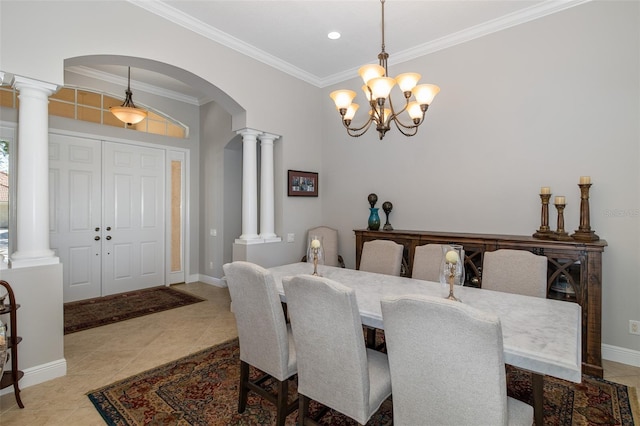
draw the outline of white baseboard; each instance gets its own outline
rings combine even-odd
[[[602,358],[607,360],[621,363],[626,364],[631,366],[640,367],[640,351],[633,350],[629,349],[605,344],[602,344],[601,348],[602,352]]]
[[[190,276],[190,282],[201,282],[219,287],[226,288],[227,286],[226,280],[223,278],[217,278],[201,274],[197,275]]]
[[[67,372],[67,365],[65,358],[23,370],[24,374],[23,378],[19,382],[20,389],[22,389],[48,381],[56,378],[65,376]],[[0,391],[0,395],[11,393],[13,393],[13,387],[11,386]]]

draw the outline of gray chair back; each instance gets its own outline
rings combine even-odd
[[[231,297],[238,332],[241,360],[282,381],[296,373],[296,362],[295,349],[290,340],[288,329],[279,295],[273,278],[270,272],[260,266],[249,262],[237,261],[223,265]]]
[[[438,244],[427,244],[416,247],[413,262],[412,273],[411,277],[417,279],[429,281],[439,282],[440,270],[443,256],[442,253],[442,245]]]
[[[492,425],[523,424],[530,426],[533,421],[533,410],[531,406],[507,397],[505,366],[503,356],[503,342],[500,321],[496,315],[478,310],[462,303],[445,299],[420,295],[383,298],[381,304],[392,381],[394,426],[426,424],[443,425]]]
[[[365,242],[363,246],[359,268],[359,270],[389,275],[400,276],[402,267],[403,245],[387,240],[374,240]]]
[[[283,283],[294,339],[296,343],[298,364],[298,393],[340,412],[362,424],[366,423],[371,416],[391,393],[391,387],[387,356],[382,353],[365,348],[361,321],[354,290],[329,279],[307,275],[284,278]]]
[[[308,229],[308,235],[314,235],[321,236],[323,240],[323,247],[325,258],[324,264],[328,266],[332,266],[336,267],[340,266],[338,259],[339,254],[338,249],[338,230],[325,226],[319,226],[319,227]]]
[[[537,255],[525,250],[500,249],[495,251],[488,251],[484,253],[482,273],[482,288],[492,290],[545,298],[547,297],[547,265],[548,261],[546,257]]]

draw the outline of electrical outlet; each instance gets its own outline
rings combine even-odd
[[[640,321],[629,320],[629,333],[632,334],[640,335]]]
[[[295,240],[295,234],[293,233],[288,233],[287,236],[287,242],[290,243],[294,242]]]
[[[209,267],[211,269],[213,269],[213,262],[210,262]]]

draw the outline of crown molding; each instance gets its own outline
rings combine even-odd
[[[299,68],[247,43],[213,27],[167,4],[160,0],[126,0],[137,6],[196,33],[254,59],[311,84],[320,87],[322,82],[318,77]]]
[[[353,78],[357,73],[357,68],[347,70],[330,76],[326,78],[320,78],[276,57],[213,27],[165,3],[161,0],[127,0],[128,2],[214,41],[317,87],[322,88]],[[593,0],[548,0],[542,3],[460,31],[433,41],[396,53],[389,60],[390,65],[401,63],[497,32],[592,1]]]
[[[515,12],[457,32],[410,49],[393,53],[388,60],[388,65],[395,65],[479,38],[494,33],[544,17],[588,2],[593,0],[547,0],[546,2]],[[358,67],[324,78],[320,87],[324,87],[339,83],[357,76]]]
[[[136,81],[132,79],[131,84],[132,89],[138,90],[196,106],[200,106],[206,103],[206,100],[201,100],[197,98],[149,84]],[[126,87],[128,82],[127,78],[125,78],[84,66],[73,65],[65,68],[65,71],[91,78]]]

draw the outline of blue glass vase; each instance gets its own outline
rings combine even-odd
[[[372,230],[375,231],[379,229],[380,225],[380,218],[378,212],[379,208],[370,208],[370,215],[368,221],[368,230]]]

